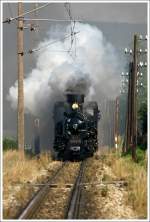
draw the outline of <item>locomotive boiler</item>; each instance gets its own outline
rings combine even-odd
[[[88,157],[93,156],[94,152],[98,149],[98,140],[97,136],[98,132],[98,121],[100,118],[100,114],[97,103],[92,101],[93,102],[84,103],[84,94],[81,94],[73,92],[66,92],[66,102],[57,102],[54,107],[54,124],[55,128],[54,143],[53,147],[58,160],[59,159],[65,160],[68,159],[83,159]]]

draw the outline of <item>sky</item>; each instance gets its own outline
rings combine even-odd
[[[73,18],[81,20],[85,23],[87,23],[97,27],[102,31],[107,41],[109,41],[115,47],[117,51],[120,56],[120,60],[125,64],[124,49],[126,47],[131,47],[132,45],[133,36],[135,33],[140,34],[147,35],[147,3],[90,3],[71,3],[71,13]],[[16,111],[12,110],[9,103],[6,99],[8,92],[9,88],[13,85],[17,78],[17,59],[16,55],[17,45],[16,37],[17,31],[15,22],[10,24],[3,24],[3,128],[4,136],[16,136],[16,128],[17,118]],[[24,47],[26,51],[34,46],[34,47],[40,42],[46,38],[48,30],[53,31],[53,27],[60,25],[60,33],[66,25],[65,23],[47,22],[39,22],[39,34],[31,33],[27,28],[24,32]],[[67,14],[63,3],[51,3],[45,8],[41,9],[38,13],[38,18],[68,19],[68,14]],[[3,3],[3,19],[17,15],[17,3]],[[25,56],[25,76],[29,73],[35,65],[36,55],[34,56]],[[31,117],[27,116],[26,119],[26,129],[31,128]],[[33,4],[29,3],[24,4],[25,11],[33,8]],[[31,140],[30,130],[26,130],[26,140],[30,142]],[[51,35],[55,35],[55,33],[51,33]],[[122,67],[123,72],[125,67]]]

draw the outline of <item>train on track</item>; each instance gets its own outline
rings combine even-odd
[[[53,147],[55,152],[55,157],[60,160],[78,159],[82,160],[88,157],[93,156],[94,152],[98,149],[98,122],[100,118],[100,112],[98,108],[97,102],[91,101],[93,102],[84,102],[85,96],[84,94],[76,93],[78,92],[66,91],[66,102],[56,102],[54,108],[54,112],[53,114],[55,130],[54,141]]]

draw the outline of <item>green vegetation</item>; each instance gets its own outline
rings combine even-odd
[[[147,155],[146,151],[142,150],[141,147],[137,147],[137,162],[132,161],[132,158],[130,152],[129,153],[125,155],[121,155],[121,150],[117,152],[112,151],[114,150],[109,151],[109,152],[106,159],[105,160],[105,164],[106,164],[110,167],[111,167],[112,171],[116,176],[117,178],[121,180],[125,180],[128,184],[127,189],[126,201],[128,205],[132,205],[130,206],[135,210],[137,214],[139,219],[143,218],[141,219],[147,218]]]
[[[6,136],[3,140],[3,151],[12,150],[18,150],[18,147],[17,140],[13,138],[7,137]],[[35,155],[33,149],[29,147],[25,146],[25,153],[27,157],[34,157]]]
[[[138,77],[139,82],[143,84],[143,87],[138,87],[137,100],[137,143],[140,148],[141,149],[146,150],[147,148],[147,69],[142,69],[142,71],[143,75],[140,77]],[[127,105],[127,100],[128,96],[127,93],[123,93],[125,94],[121,94],[119,98],[119,134],[124,137],[125,133],[126,113]],[[146,57],[142,59],[146,61]],[[127,85],[126,87],[126,92],[127,90]]]
[[[140,145],[142,149],[145,149],[146,151],[147,147],[147,103],[148,102],[145,101],[141,102],[141,103],[138,113],[138,120],[140,124],[139,124],[140,126],[138,138],[138,145]]]
[[[18,149],[17,146],[17,140],[13,139],[15,138],[10,138],[6,137],[3,139],[3,149],[4,151],[9,150],[17,150]]]
[[[140,108],[138,113],[139,115],[139,120],[141,120],[142,129],[142,133],[145,134],[147,133],[147,103],[145,102],[143,102]]]
[[[143,166],[146,166],[146,160],[145,162],[146,154],[146,150],[142,148],[144,147],[142,147],[138,146],[136,150],[136,157],[137,159],[136,163]],[[121,156],[127,160],[132,160],[131,149],[126,153],[121,155]]]
[[[146,151],[142,149],[139,147],[138,146],[136,151],[137,159],[137,163],[139,163],[141,165],[145,165]]]

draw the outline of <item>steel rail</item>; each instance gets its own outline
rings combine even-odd
[[[82,179],[84,171],[85,162],[84,160],[81,164],[79,172],[75,183],[72,191],[68,206],[66,215],[66,219],[78,219],[79,210],[80,206],[81,194],[82,186],[80,186]]]
[[[53,182],[53,181],[60,172],[64,167],[66,164],[66,163],[65,161],[62,165],[54,174],[50,179],[35,195],[28,203],[22,212],[19,216],[18,219],[28,219],[32,218],[33,214],[37,211],[41,203],[46,196],[49,190],[51,182],[52,184]]]

